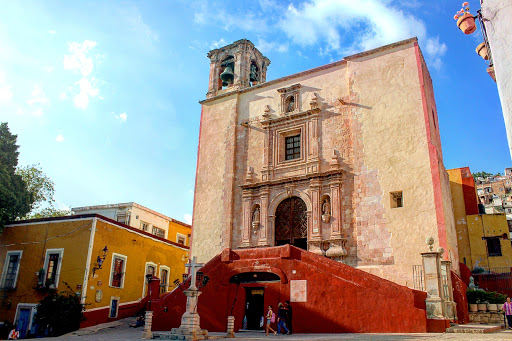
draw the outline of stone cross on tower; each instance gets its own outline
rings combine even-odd
[[[185,267],[189,268],[192,277],[191,279],[191,283],[189,289],[190,290],[197,290],[196,282],[196,278],[198,270],[205,264],[201,263],[197,263],[197,257],[193,256],[192,260],[189,260],[189,263],[185,264]]]

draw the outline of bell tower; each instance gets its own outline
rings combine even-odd
[[[271,61],[264,56],[256,48],[252,42],[246,39],[242,39],[224,47],[210,51],[207,56],[211,61],[210,68],[209,87],[206,97],[211,98],[224,93],[247,88],[262,83],[266,82],[266,70]]]

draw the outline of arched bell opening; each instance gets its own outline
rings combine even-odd
[[[283,200],[276,208],[275,217],[275,245],[277,246],[289,244],[303,249],[307,250],[307,235],[308,231],[307,220],[307,207],[305,202],[300,197],[293,196]]]
[[[260,77],[260,71],[258,66],[255,60],[252,60],[250,66],[250,70],[249,83],[250,81],[251,85],[255,85],[258,84]]]
[[[234,65],[235,60],[233,56],[228,56],[228,57],[224,59],[221,63],[220,73],[219,78],[219,90],[224,89],[233,85],[234,79]]]

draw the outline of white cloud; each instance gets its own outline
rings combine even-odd
[[[49,30],[48,33],[51,34],[56,34],[56,31],[54,30]]]
[[[284,16],[279,22],[279,26],[292,41],[304,47],[319,44],[324,45],[320,53],[327,54],[335,53],[342,54],[348,54],[370,49],[416,36],[422,42],[433,38],[428,38],[424,22],[412,15],[392,6],[390,2],[378,0],[313,0],[296,7],[291,3],[286,10]],[[345,37],[356,36],[352,42],[347,42]],[[427,50],[427,57],[436,58],[431,53]],[[446,45],[443,44],[445,53]]]
[[[289,45],[288,44],[273,42],[269,42],[264,40],[260,38],[257,43],[256,46],[262,53],[267,53],[274,50],[281,53],[287,52],[288,50]]]
[[[82,44],[75,42],[68,43],[69,52],[71,52],[70,56],[65,54],[63,63],[65,69],[73,70],[78,71],[85,77],[89,75],[92,71],[94,66],[92,58],[88,56],[89,50],[96,46],[96,42],[87,40],[85,40]]]
[[[73,101],[76,108],[83,109],[87,109],[90,99],[95,97],[99,94],[99,89],[95,88],[93,84],[95,80],[93,76],[90,81],[88,78],[83,78],[79,80],[76,84],[78,85],[79,91],[77,95],[75,95]]]
[[[192,215],[190,214],[185,214],[184,217],[185,222],[190,225],[191,223],[192,225]]]
[[[44,66],[42,69],[47,72],[52,72],[54,71],[54,67],[50,66]]]
[[[226,41],[222,38],[217,41],[213,41],[210,45],[210,49],[216,49],[220,47],[227,45]]]
[[[3,103],[8,102],[11,100],[12,96],[11,86],[6,85],[4,86],[0,86],[0,103],[5,102]]]
[[[31,94],[32,97],[25,102],[32,107],[32,114],[35,116],[41,116],[44,114],[43,109],[44,106],[48,105],[50,101],[49,100],[46,96],[42,88],[37,84],[35,84]]]
[[[126,122],[127,118],[127,114],[125,113],[121,113],[119,116],[122,121]]]
[[[42,108],[38,108],[36,109],[31,113],[35,116],[39,117],[43,115],[43,110]]]
[[[440,41],[438,36],[434,38],[426,38],[425,53],[428,55],[431,62],[430,65],[432,65],[435,69],[439,70],[442,65],[442,56],[446,55],[447,48],[446,44],[438,42]]]
[[[199,3],[196,7],[198,7],[194,13],[194,22],[198,24],[209,24],[222,25],[225,30],[230,31],[236,29],[240,29],[246,31],[256,31],[261,32],[267,30],[268,27],[266,17],[257,15],[260,13],[255,13],[243,10],[234,11],[232,7],[227,10],[222,6],[221,6],[204,1]]]
[[[64,138],[62,134],[58,134],[56,138],[56,141],[60,143],[64,141]]]
[[[62,101],[63,100],[67,99],[67,95],[66,92],[62,92],[59,97]]]

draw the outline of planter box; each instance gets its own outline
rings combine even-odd
[[[483,312],[487,311],[487,304],[485,303],[481,304],[478,304],[478,311],[483,311]]]

